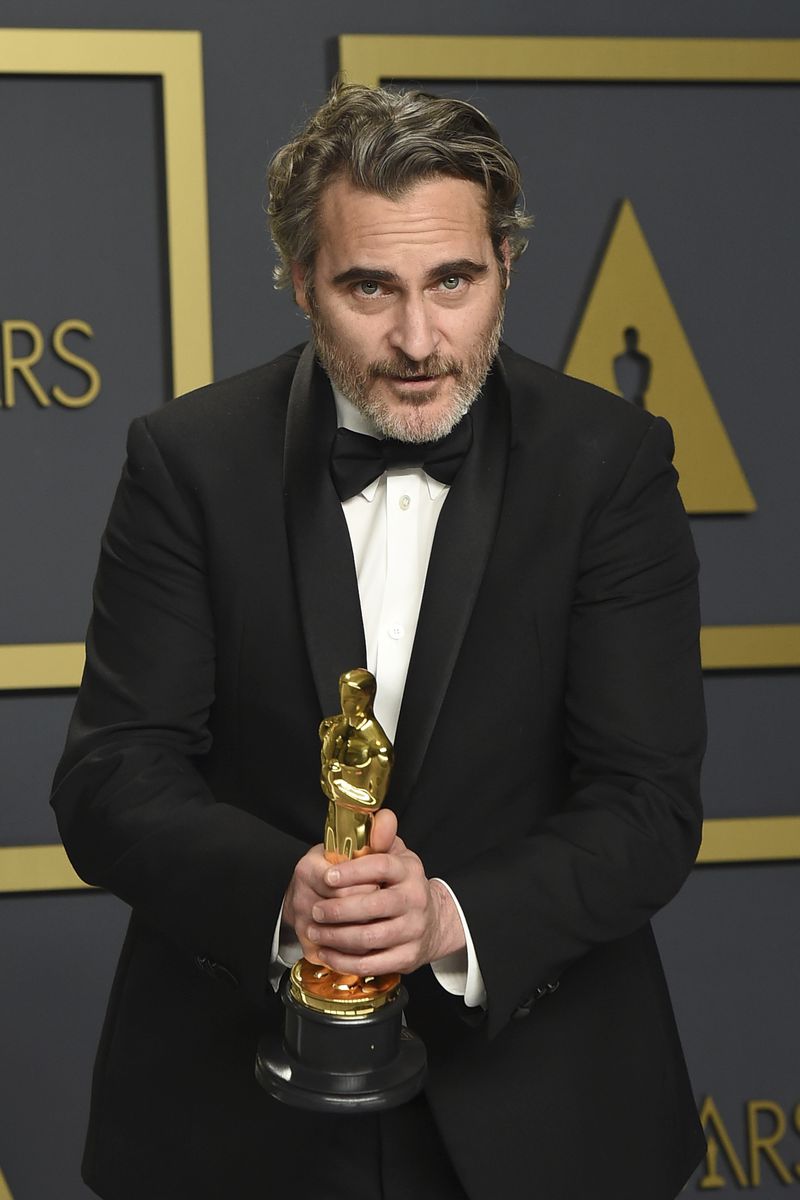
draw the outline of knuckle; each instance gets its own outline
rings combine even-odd
[[[403,974],[409,973],[415,968],[416,962],[416,955],[408,949],[401,957],[398,969]]]
[[[376,864],[378,877],[383,881],[385,881],[390,878],[391,872],[391,860],[388,855],[380,855]]]

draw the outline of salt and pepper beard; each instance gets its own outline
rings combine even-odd
[[[418,362],[399,352],[396,358],[371,363],[364,367],[357,357],[342,350],[315,302],[313,288],[308,291],[309,314],[317,357],[334,385],[373,423],[379,435],[411,443],[437,441],[447,435],[467,413],[479,395],[498,348],[504,316],[505,296],[502,291],[491,324],[484,332],[467,358],[461,361],[435,353]],[[395,378],[434,377],[427,394],[405,398],[400,407],[393,407],[372,391],[375,380],[390,376]],[[436,376],[455,378],[456,385],[448,408],[434,414],[427,411],[431,392],[436,390]]]

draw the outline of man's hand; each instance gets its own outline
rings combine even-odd
[[[464,935],[459,916],[447,889],[427,879],[420,859],[396,836],[397,819],[389,809],[375,815],[371,841],[372,853],[334,866],[325,861],[322,845],[314,847],[298,862],[284,902],[284,919],[293,925],[307,960],[322,963],[341,973],[363,975],[406,973],[464,947]]]

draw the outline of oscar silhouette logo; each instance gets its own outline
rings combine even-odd
[[[286,1010],[283,1039],[268,1033],[260,1039],[256,1063],[256,1078],[273,1097],[293,1106],[320,1111],[370,1111],[397,1106],[419,1092],[425,1078],[426,1056],[422,1042],[403,1025],[402,1017],[407,995],[399,974],[371,976],[344,975],[301,957],[282,980],[281,997]],[[339,683],[341,713],[324,719],[320,726],[321,752],[321,788],[329,802],[324,832],[324,856],[333,864],[369,853],[373,817],[387,795],[393,758],[393,746],[373,714],[376,680],[366,669],[356,668],[341,675]]]

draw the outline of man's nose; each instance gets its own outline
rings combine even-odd
[[[392,348],[400,351],[408,358],[418,362],[423,361],[437,349],[439,344],[439,334],[432,314],[427,308],[424,297],[408,297],[397,307],[395,313],[395,321],[389,335],[389,341]]]

